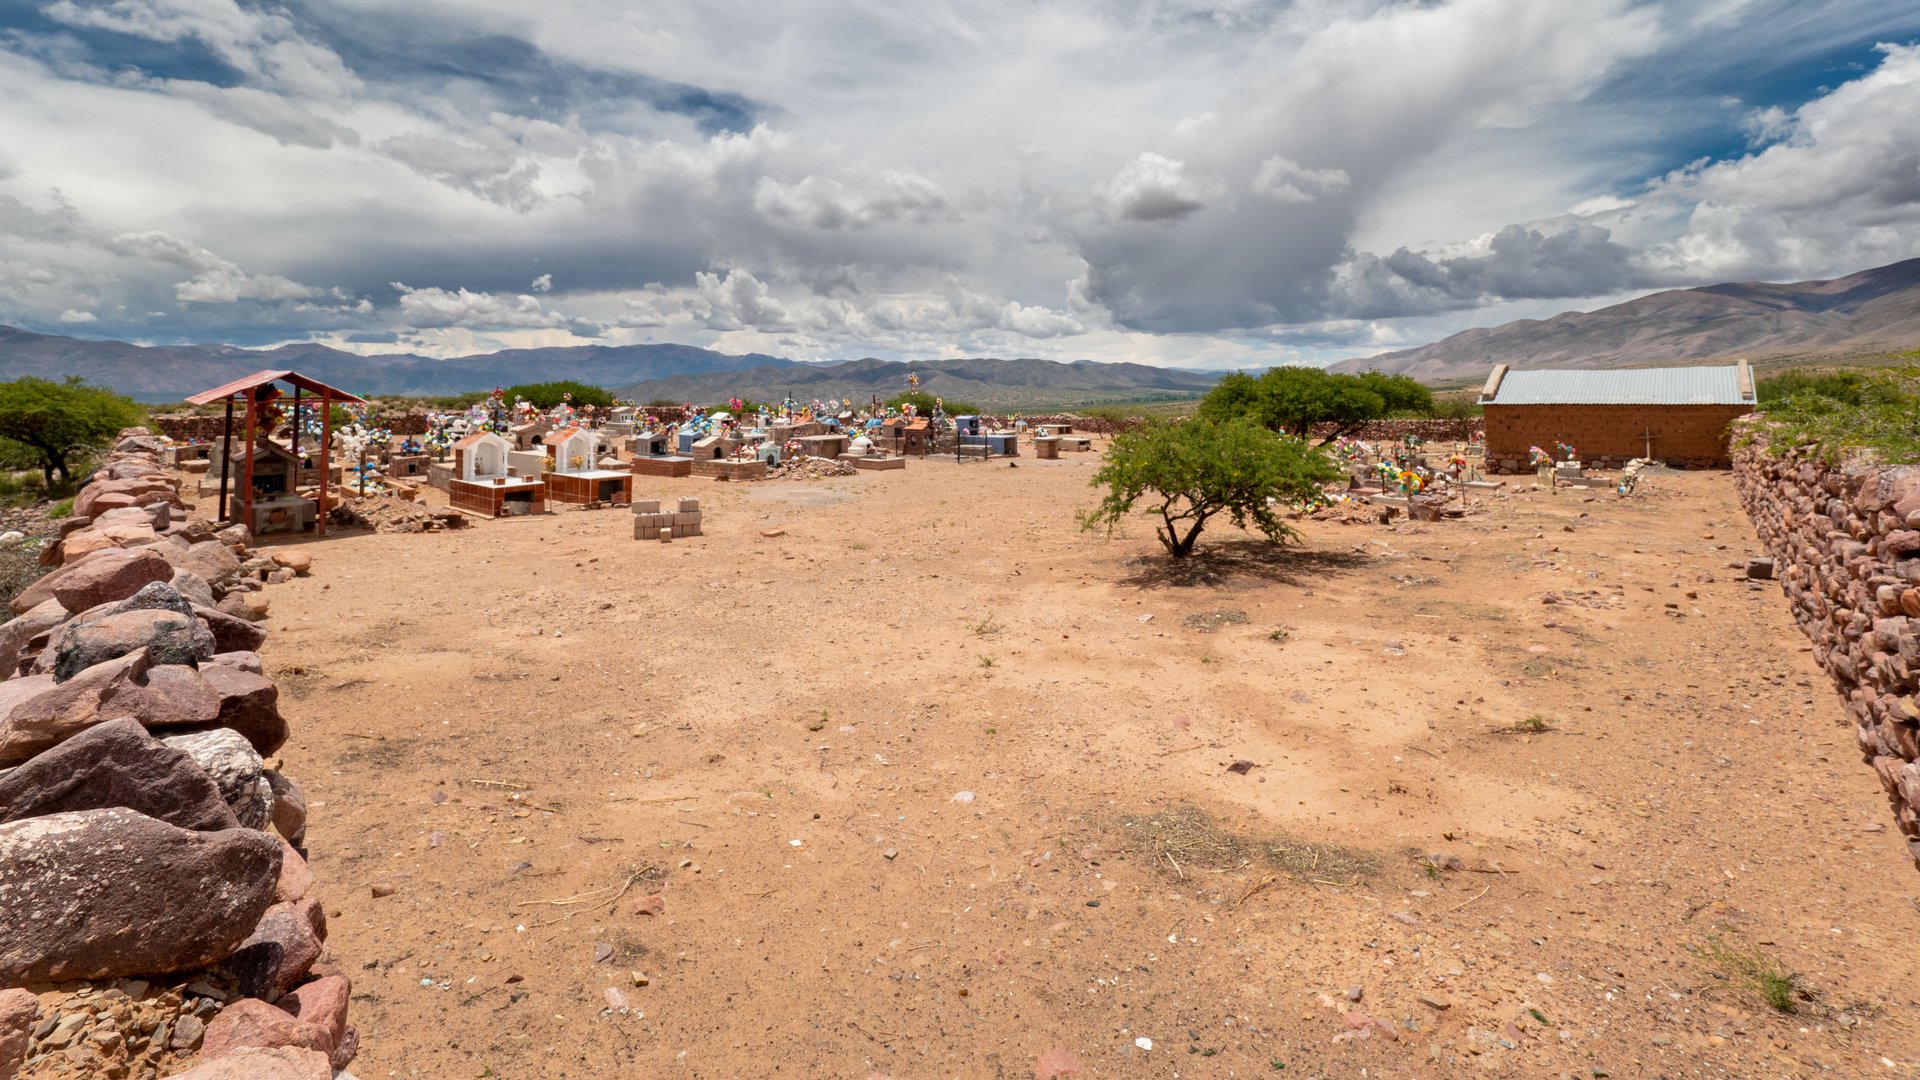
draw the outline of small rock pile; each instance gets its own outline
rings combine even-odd
[[[118,1077],[331,1077],[352,1059],[358,1040],[347,1022],[348,981],[325,957],[326,921],[303,855],[307,805],[299,787],[269,760],[290,734],[257,652],[265,637],[255,588],[309,569],[300,552],[268,560],[249,554],[245,529],[220,530],[191,518],[162,462],[163,442],[132,428],[75,501],[75,517],[51,552],[53,569],[12,601],[13,619],[0,627],[0,988],[0,1057],[0,1080],[21,1076]],[[197,1052],[204,1064],[175,1074]]]
[[[1890,796],[1899,828],[1920,867],[1920,466],[1885,468],[1858,461],[1831,467],[1810,454],[1797,451],[1775,458],[1758,443],[1735,451],[1735,477],[1747,513],[1775,559],[1753,561],[1748,576],[1759,578],[1778,575],[1799,625],[1813,643],[1814,660],[1828,672],[1854,720],[1857,745]]]
[[[858,471],[856,467],[846,462],[804,455],[797,455],[784,460],[777,466],[772,467],[761,479],[803,480],[856,475]]]
[[[335,525],[347,528],[362,528],[385,533],[414,533],[462,528],[468,520],[462,515],[447,508],[437,508],[406,498],[390,495],[371,495],[360,497],[347,495],[340,498],[329,514],[329,521]]]

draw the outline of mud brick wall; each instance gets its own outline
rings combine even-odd
[[[1755,446],[1735,451],[1735,479],[1743,502],[1758,533],[1776,560],[1776,570],[1795,619],[1812,642],[1815,661],[1828,673],[1854,722],[1856,742],[1890,797],[1898,825],[1920,867],[1920,537],[1920,467],[1828,466],[1802,453],[1775,458]]]
[[[204,442],[217,440],[223,432],[224,415],[188,415],[154,416],[151,420],[151,425],[161,433],[177,442]],[[242,422],[237,415],[235,424]]]
[[[1348,437],[1370,441],[1396,441],[1408,435],[1414,435],[1426,442],[1466,442],[1482,429],[1483,423],[1479,418],[1445,419],[1408,418],[1369,421],[1353,432]],[[1329,438],[1339,429],[1337,424],[1321,424],[1314,427],[1311,433],[1315,440]]]
[[[1752,410],[1748,405],[1489,405],[1485,409],[1488,472],[1530,472],[1528,449],[1536,445],[1550,452],[1558,441],[1574,446],[1583,462],[1604,468],[1618,467],[1646,453],[1649,430],[1653,459],[1681,468],[1724,468],[1730,466],[1729,433],[1731,423]]]

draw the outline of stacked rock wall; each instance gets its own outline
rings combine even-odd
[[[353,1058],[357,1038],[346,1022],[348,980],[325,956],[326,921],[304,859],[306,800],[271,758],[289,736],[274,683],[262,672],[261,581],[305,570],[305,556],[259,559],[242,528],[221,531],[191,516],[163,462],[170,447],[143,429],[131,429],[75,500],[75,515],[45,560],[55,568],[12,600],[13,619],[0,626],[0,989],[0,1080],[17,1075],[168,1077],[197,1055],[207,1063],[178,1076],[255,1075],[226,1056],[273,1054],[306,1071],[283,1074],[326,1077]]]
[[[1735,478],[1749,517],[1775,559],[1776,571],[1798,624],[1811,640],[1815,661],[1830,675],[1854,722],[1856,742],[1890,797],[1898,824],[1920,866],[1920,537],[1920,466],[1880,467],[1856,463],[1829,467],[1805,452],[1773,457],[1757,445],[1735,451]]]

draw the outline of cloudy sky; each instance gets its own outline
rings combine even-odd
[[[699,4],[499,0],[8,0],[0,20],[0,321],[41,331],[155,343],[323,341],[351,349],[447,355],[507,346],[670,341],[809,359],[1034,356],[1220,368],[1341,359],[1429,341],[1465,327],[1606,304],[1644,291],[1727,280],[1822,278],[1920,255],[1920,5],[1879,0],[1219,0],[703,0]]]

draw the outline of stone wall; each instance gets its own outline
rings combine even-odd
[[[1920,684],[1920,466],[1882,468],[1858,462],[1830,467],[1802,452],[1775,458],[1755,446],[1735,451],[1735,481],[1758,534],[1774,557],[1776,572],[1796,620],[1812,643],[1814,660],[1828,673],[1854,722],[1857,745],[1889,795],[1899,827],[1920,867]]]
[[[155,416],[150,420],[153,428],[169,439],[185,443],[218,441],[223,431],[225,422],[224,412],[208,414],[182,414]],[[377,422],[385,426],[397,436],[423,436],[429,429],[428,414],[424,411],[413,411],[408,413],[380,416]],[[235,441],[244,441],[244,414],[236,411],[235,422]]]
[[[11,619],[0,626],[0,1075],[116,1077],[264,1075],[223,1057],[280,1047],[310,1075],[327,1076],[353,1059],[358,1038],[347,1022],[349,979],[325,954],[326,918],[305,859],[306,798],[273,757],[291,733],[257,652],[266,635],[263,586],[309,572],[312,558],[299,548],[263,556],[242,526],[219,527],[194,513],[165,465],[173,447],[144,429],[129,429],[80,493],[41,562],[53,568],[10,601]],[[209,1064],[179,1073],[196,1056]]]
[[[1550,452],[1559,441],[1576,448],[1581,461],[1602,468],[1617,468],[1647,452],[1650,431],[1652,458],[1676,468],[1724,468],[1730,466],[1729,429],[1732,422],[1751,411],[1750,405],[1498,405],[1485,406],[1486,456],[1488,472],[1531,472],[1528,450],[1534,445]]]

